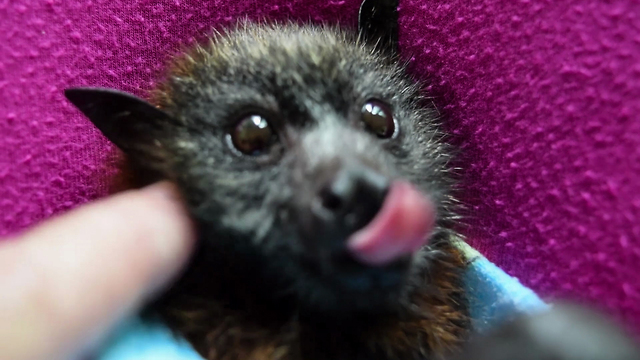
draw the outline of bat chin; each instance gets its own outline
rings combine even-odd
[[[299,287],[300,301],[303,308],[313,309],[313,312],[323,316],[332,316],[347,317],[362,314],[372,315],[396,312],[401,306],[402,300],[409,291],[409,278],[413,264],[411,258],[405,257],[383,267],[373,267],[364,265],[347,256],[337,259],[324,268],[320,267],[306,266],[302,272],[305,276],[297,283],[305,285]]]

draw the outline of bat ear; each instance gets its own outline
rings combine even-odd
[[[361,36],[367,41],[375,45],[378,50],[393,55],[397,54],[398,50],[398,13],[397,9],[399,0],[363,0],[359,13],[359,31]]]
[[[157,153],[162,134],[166,133],[168,127],[177,123],[171,116],[147,102],[133,95],[116,90],[100,88],[71,88],[65,90],[65,96],[72,103],[112,142],[124,152],[131,156],[146,155]]]

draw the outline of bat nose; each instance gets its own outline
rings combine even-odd
[[[316,195],[315,204],[315,213],[327,227],[341,229],[345,238],[355,231],[365,226],[376,216],[382,205],[389,190],[390,182],[388,178],[366,166],[358,164],[352,164],[342,167],[320,188]]]
[[[362,162],[343,159],[339,162],[333,162],[317,171],[312,181],[316,184],[309,207],[298,208],[300,218],[304,220],[304,241],[309,258],[317,260],[310,266],[326,279],[330,279],[343,291],[355,293],[395,289],[403,282],[410,263],[410,257],[402,256],[382,266],[374,266],[358,261],[349,250],[348,241],[354,234],[370,225],[381,212],[391,191],[393,178]]]

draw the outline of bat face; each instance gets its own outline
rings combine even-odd
[[[447,232],[452,216],[447,168],[449,156],[435,123],[435,110],[424,105],[417,86],[393,60],[353,37],[336,29],[290,25],[243,25],[175,61],[167,79],[154,94],[154,107],[129,95],[102,89],[69,89],[66,96],[140,167],[151,169],[178,184],[201,231],[201,255],[211,267],[225,268],[226,278],[254,282],[256,291],[267,297],[294,296],[301,305],[317,309],[375,311],[393,308],[412,285],[416,273],[438,255],[435,246]]]

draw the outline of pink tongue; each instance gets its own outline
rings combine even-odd
[[[409,183],[402,181],[396,181],[391,186],[390,190],[380,211],[376,216],[367,226],[353,234],[347,241],[347,246],[354,257],[365,264],[374,265],[383,265],[393,261],[404,255],[409,255],[420,249],[427,241],[429,232],[433,229],[435,222],[435,209],[431,201]]]

